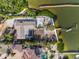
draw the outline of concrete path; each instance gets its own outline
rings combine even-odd
[[[39,9],[40,8],[54,8],[59,7],[57,8],[62,7],[79,7],[79,3],[61,3],[59,4],[48,4],[40,5]]]

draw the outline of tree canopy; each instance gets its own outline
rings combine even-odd
[[[44,16],[48,16],[52,18],[55,16],[53,13],[46,9],[43,10],[42,9],[39,13],[38,11],[38,17],[39,15]]]
[[[6,34],[5,37],[6,40],[8,41],[12,41],[13,37],[14,36],[10,34]]]
[[[27,2],[27,0],[0,0],[0,14],[6,14],[11,13],[15,13],[19,12],[28,5]]]

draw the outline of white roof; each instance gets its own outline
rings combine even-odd
[[[37,26],[38,28],[39,24],[42,26],[44,26],[43,22],[44,23],[46,20],[47,22],[51,21],[54,26],[54,23],[53,18],[51,18],[47,16],[38,16],[36,18],[37,22]]]

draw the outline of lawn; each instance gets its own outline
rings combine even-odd
[[[79,27],[79,8],[74,7],[76,8],[71,8],[65,7],[67,8],[48,8],[48,10],[49,10],[58,16],[58,20],[60,25],[62,26],[60,27],[68,27],[74,24],[75,22],[78,26]],[[63,38],[65,45],[65,49],[66,47],[65,51],[70,50],[79,50],[79,44],[78,46],[79,42],[79,28],[77,29],[70,32],[62,32],[63,34]],[[69,3],[73,2],[77,2],[78,4],[79,1],[77,0],[71,0],[73,1],[69,0],[60,0],[62,1],[58,0],[46,0],[48,1],[44,0],[29,0],[29,6],[34,8],[38,8],[38,6],[42,4],[47,4],[58,3],[62,2],[60,3],[65,2],[71,2]],[[34,3],[33,4],[33,2],[34,2]]]
[[[78,17],[79,13],[78,12],[79,8],[58,8],[56,9],[57,13],[59,22],[62,27],[70,27],[68,26],[74,25],[75,22],[78,26],[79,28],[79,15]],[[75,29],[77,30],[74,30],[70,32],[63,32],[63,34],[64,38],[63,38],[66,46],[67,46],[68,49],[65,50],[79,50],[79,44],[78,46],[79,40],[79,29]]]

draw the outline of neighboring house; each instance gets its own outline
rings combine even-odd
[[[36,20],[32,19],[22,18],[24,19],[16,19],[14,23],[14,27],[16,31],[16,39],[22,39],[31,38],[33,33],[34,28],[35,30]]]
[[[15,46],[12,50],[14,54],[15,52],[15,55],[10,59],[41,59],[41,57],[38,57],[36,54],[34,49],[27,48],[23,49],[21,45],[15,45]]]

